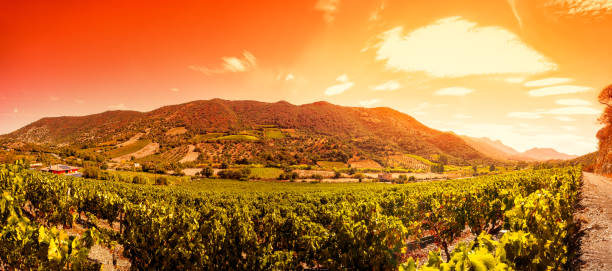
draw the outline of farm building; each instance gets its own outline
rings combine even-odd
[[[44,168],[41,169],[41,171],[50,172],[56,174],[72,174],[77,173],[77,172],[79,168],[65,165],[57,164],[59,165],[54,165]]]

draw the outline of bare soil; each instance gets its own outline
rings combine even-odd
[[[582,196],[578,210],[575,216],[577,221],[581,224],[579,244],[580,245],[577,269],[584,270],[612,270],[612,180],[602,176],[591,173],[584,172],[582,192]]]
[[[127,146],[133,144],[139,140],[144,134],[145,133],[137,133],[137,134],[133,136],[127,141],[117,145],[118,147],[122,147]]]
[[[159,144],[157,143],[149,143],[141,149],[133,153],[128,154],[117,157],[112,159],[113,162],[117,162],[118,163],[126,161],[128,161],[133,157],[137,159],[140,158],[145,157],[149,155],[155,154],[159,148]]]
[[[198,156],[199,156],[199,152],[194,152],[194,151],[196,147],[193,145],[188,145],[188,149],[189,147],[187,154],[178,162],[182,163],[191,162],[197,160]]]

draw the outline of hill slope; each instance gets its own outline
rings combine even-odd
[[[39,144],[58,145],[101,144],[102,142],[126,140],[140,132],[149,131],[143,138],[157,142],[164,146],[176,147],[190,143],[202,143],[214,133],[221,133],[225,135],[244,134],[240,137],[248,137],[252,140],[241,147],[266,151],[260,145],[265,144],[275,148],[280,145],[287,149],[287,154],[296,156],[301,152],[322,150],[342,152],[341,160],[348,160],[352,155],[367,156],[381,160],[390,155],[403,154],[414,154],[426,157],[445,155],[454,163],[479,160],[493,160],[475,149],[455,134],[442,132],[429,128],[410,116],[389,108],[371,108],[345,107],[323,102],[301,105],[293,105],[286,102],[268,103],[253,101],[232,101],[213,99],[163,107],[149,112],[123,111],[111,111],[93,115],[77,117],[44,118],[5,136],[11,140]],[[292,135],[284,139],[265,140],[257,133],[266,127],[273,127]],[[185,127],[183,134],[177,135],[165,132],[177,127]],[[222,143],[223,147],[213,146],[218,149],[224,149],[235,144]],[[238,136],[224,138],[241,139]]]

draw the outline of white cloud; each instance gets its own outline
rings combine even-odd
[[[601,111],[590,107],[578,106],[573,106],[571,107],[565,107],[548,110],[546,113],[548,114],[561,115],[598,115],[602,113]]]
[[[538,97],[545,96],[565,94],[578,93],[584,92],[588,91],[592,89],[591,87],[572,85],[562,85],[558,86],[554,86],[535,89],[528,92],[529,95]]]
[[[552,6],[562,10],[569,15],[578,15],[597,16],[607,14],[612,14],[612,0],[551,0],[547,2],[547,6]]]
[[[452,117],[459,119],[467,119],[474,118],[470,115],[463,114],[459,113],[461,114],[456,114]]]
[[[120,104],[110,105],[107,107],[109,110],[125,110],[127,109],[125,105],[126,104],[121,103]]]
[[[557,104],[571,106],[578,106],[591,105],[591,102],[581,99],[560,99],[556,101]]]
[[[337,81],[345,83],[349,81],[348,76],[345,74],[343,74],[339,76],[336,79]]]
[[[451,17],[439,20],[430,25],[419,28],[406,35],[403,34],[403,27],[397,27],[383,33],[380,37],[381,41],[377,45],[377,60],[385,60],[387,69],[411,72],[424,72],[437,77],[459,77],[473,75],[502,74],[535,74],[557,69],[557,65],[551,62],[545,57],[521,41],[518,36],[503,28],[494,26],[483,27],[459,17]]]
[[[211,68],[204,66],[198,66],[192,65],[188,66],[189,69],[201,72],[207,75],[221,74],[231,72],[233,73],[250,71],[255,68],[257,64],[255,56],[251,52],[244,50],[242,56],[243,57],[221,57],[222,62],[220,68]]]
[[[509,118],[510,117],[514,118],[531,119],[537,119],[541,118],[541,115],[539,113],[529,112],[511,112],[507,114]]]
[[[573,79],[569,78],[550,77],[552,78],[547,78],[536,80],[525,82],[524,86],[529,87],[538,87],[554,85],[567,83],[573,81]]]
[[[560,121],[567,122],[572,122],[576,120],[576,119],[570,117],[564,116],[555,116],[554,118]]]
[[[343,83],[335,85],[328,87],[325,91],[325,95],[330,96],[337,95],[342,93],[350,88],[354,85],[353,82],[346,82],[348,83]]]
[[[372,99],[368,100],[360,101],[359,104],[364,107],[370,107],[374,105],[375,104],[379,103],[382,100],[378,99]]]
[[[382,91],[391,91],[399,89],[401,86],[397,81],[391,80],[376,86],[372,88],[373,90]]]
[[[350,82],[348,76],[345,74],[343,74],[339,76],[335,80],[339,82],[339,84],[333,85],[327,88],[324,93],[325,95],[330,96],[337,95],[342,93],[352,87],[355,84],[352,82]]]
[[[449,88],[444,88],[440,89],[435,92],[435,95],[446,96],[464,96],[473,92],[475,91],[472,89],[467,88],[463,87],[447,87]]]
[[[286,75],[285,80],[285,81],[289,81],[295,79],[294,75],[291,73],[290,73]]]
[[[340,0],[318,0],[315,6],[315,9],[318,10],[322,11],[324,14],[324,18],[327,23],[330,23],[334,21],[336,12],[340,3]]]
[[[177,88],[171,88],[170,91],[174,92],[178,92],[181,90]]]

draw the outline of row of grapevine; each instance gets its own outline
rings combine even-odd
[[[390,185],[373,189],[326,190],[303,192],[286,191],[229,193],[189,191],[177,189],[49,175],[22,169],[16,166],[0,166],[4,170],[17,177],[0,179],[4,185],[12,185],[18,178],[26,184],[21,188],[25,199],[37,212],[37,216],[52,224],[62,224],[68,227],[82,214],[93,216],[112,224],[117,221],[120,225],[118,232],[108,236],[124,246],[124,254],[136,269],[224,269],[229,266],[237,270],[299,269],[306,267],[322,267],[332,269],[357,269],[392,270],[407,259],[406,244],[425,235],[433,235],[441,248],[448,251],[448,246],[467,228],[477,235],[504,224],[505,215],[516,200],[530,195],[540,189],[550,189],[555,177],[562,182],[579,177],[580,171],[576,168],[529,171],[470,179],[401,185]]]
[[[416,262],[411,258],[399,267],[400,271],[462,270],[559,270],[566,269],[571,256],[569,246],[570,240],[576,229],[573,223],[574,206],[577,204],[580,184],[580,175],[568,173],[560,176],[553,176],[547,188],[538,190],[526,196],[516,195],[513,201],[504,205],[504,228],[508,230],[499,241],[494,241],[491,235],[482,233],[475,242],[459,244],[452,253],[448,262],[443,262],[439,252],[431,252],[425,264],[418,269]]]
[[[87,258],[90,249],[97,241],[97,230],[93,228],[85,232],[81,237],[69,236],[65,232],[54,227],[49,228],[28,217],[28,213],[24,212],[23,207],[25,203],[25,183],[18,172],[6,167],[0,167],[0,190],[1,194],[0,201],[0,270],[29,270],[33,269],[54,270],[64,269],[83,270],[99,270],[100,266],[89,262]]]

